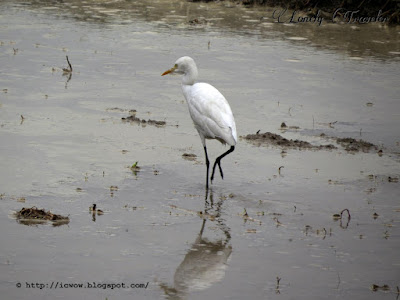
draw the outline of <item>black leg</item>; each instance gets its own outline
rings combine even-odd
[[[204,218],[203,221],[202,225],[199,235],[200,238],[202,235],[204,230],[205,224],[207,218]]]
[[[209,161],[206,147],[205,145],[204,147],[206,162],[206,166],[207,170],[206,173],[207,171],[206,176],[206,188],[208,191],[209,183],[209,178],[208,180],[209,172],[209,163],[210,165]]]
[[[221,177],[223,180],[223,175],[222,168],[220,163],[221,159],[230,153],[234,151],[235,147],[236,146],[231,146],[230,149],[218,157],[217,158],[215,161],[214,166],[213,164],[213,169],[211,177],[211,184],[214,178],[214,174],[217,163],[220,171]]]

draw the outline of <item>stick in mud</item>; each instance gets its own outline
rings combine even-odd
[[[74,71],[73,70],[72,66],[69,60],[68,56],[66,56],[66,59],[70,69],[70,72]]]
[[[347,211],[348,215],[348,218],[350,221],[351,217],[350,213],[348,209],[343,209],[340,214],[341,218],[342,218],[344,212]]]
[[[276,284],[276,294],[280,294],[280,282],[281,278],[277,276],[276,279],[277,283]]]
[[[348,209],[343,209],[340,214],[341,218],[340,219],[340,227],[345,229],[346,228],[349,226],[350,221],[351,217],[350,213]],[[342,219],[343,214],[346,210],[347,211],[348,217],[347,222],[345,226],[344,227],[342,223],[343,217]]]

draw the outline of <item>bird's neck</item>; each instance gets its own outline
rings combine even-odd
[[[188,70],[184,75],[182,79],[182,84],[185,85],[191,85],[195,84],[196,81],[198,76],[198,72],[196,67],[194,65],[194,69],[193,67]]]

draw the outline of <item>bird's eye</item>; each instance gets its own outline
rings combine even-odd
[[[176,64],[175,63],[174,68],[178,68],[178,65]]]

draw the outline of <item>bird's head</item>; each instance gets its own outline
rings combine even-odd
[[[182,57],[177,60],[172,68],[166,71],[161,75],[163,76],[169,74],[173,75],[176,74],[186,74],[190,72],[196,72],[197,74],[197,69],[196,65],[194,61],[191,57],[185,56],[183,57]]]

